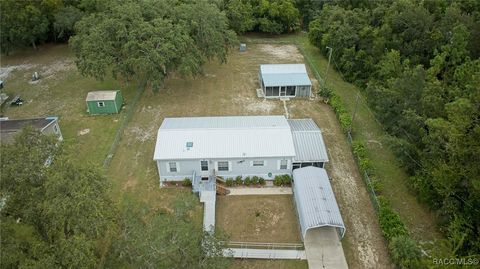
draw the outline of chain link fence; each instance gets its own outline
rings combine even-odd
[[[105,168],[109,166],[112,159],[120,142],[123,133],[126,127],[130,121],[132,117],[135,110],[137,104],[143,93],[145,89],[146,83],[147,82],[143,81],[137,87],[135,95],[130,104],[124,117],[123,117],[119,127],[116,132],[115,137],[112,143],[105,159],[104,158],[103,167]]]

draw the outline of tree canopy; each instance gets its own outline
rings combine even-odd
[[[28,128],[18,135],[14,144],[1,146],[2,158],[0,164],[2,175],[0,181],[0,194],[4,204],[1,209],[1,222],[2,254],[0,262],[2,268],[54,268],[58,267],[79,268],[91,268],[98,264],[99,258],[96,244],[110,231],[115,230],[115,207],[107,195],[108,185],[106,179],[96,169],[81,165],[65,157],[54,138],[45,136],[35,130]],[[49,165],[45,162],[51,158],[55,161]]]
[[[229,49],[236,41],[236,37],[233,31],[229,30],[226,16],[221,12],[216,5],[205,0],[199,1],[156,1],[140,0],[121,2],[110,6],[105,10],[88,15],[76,24],[76,35],[71,38],[70,42],[77,58],[77,66],[82,74],[102,79],[111,71],[114,77],[143,80],[150,83],[154,89],[158,88],[169,73],[177,71],[184,75],[194,75],[199,73],[204,62],[213,58],[225,61]]]
[[[224,0],[224,8],[232,29],[239,33],[244,33],[250,31],[258,31],[268,33],[277,34],[293,32],[300,28],[300,13],[293,0]]]
[[[0,260],[0,268],[92,268],[104,263],[111,267],[122,265],[138,268],[226,268],[230,261],[223,257],[223,241],[227,238],[221,233],[210,234],[203,232],[201,222],[198,198],[189,192],[180,192],[170,209],[157,210],[141,203],[127,203],[120,208],[110,198],[110,185],[105,177],[90,164],[81,164],[71,159],[62,151],[55,138],[46,136],[31,128],[27,128],[17,136],[14,144],[1,146],[2,157],[0,164],[2,175],[0,179],[0,233],[2,253]],[[53,157],[52,165],[46,165],[46,160]]]

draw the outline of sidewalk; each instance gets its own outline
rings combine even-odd
[[[291,187],[268,187],[256,188],[254,187],[250,188],[246,187],[248,188],[229,188],[227,189],[231,192],[227,195],[291,195],[293,194],[292,189]]]

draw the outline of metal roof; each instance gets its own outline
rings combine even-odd
[[[295,152],[294,162],[328,162],[328,156],[322,134],[320,129],[312,119],[289,119],[288,122],[291,128]]]
[[[0,120],[0,142],[6,144],[14,142],[14,138],[16,134],[20,132],[21,130],[27,126],[30,126],[35,129],[41,131],[51,124],[53,122],[57,121],[58,117],[47,117],[45,118],[21,119],[16,119]]]
[[[289,124],[284,116],[235,116],[231,117],[201,117],[179,118],[165,118],[158,132],[154,156],[154,160],[200,159],[203,158],[243,158],[289,156],[294,156],[295,152],[292,135]],[[187,147],[186,142],[193,142],[193,147]]]
[[[96,91],[88,92],[86,99],[86,101],[95,101],[114,100],[116,97],[116,95],[118,91],[113,91],[113,90],[111,91]]]
[[[305,239],[306,232],[310,229],[326,226],[329,226],[338,228],[341,236],[343,237],[345,233],[345,227],[332,189],[325,169],[311,166],[293,170],[293,188],[294,196],[302,233],[302,238]]]
[[[307,86],[311,85],[306,68],[304,64],[267,64],[265,65],[260,65],[260,71],[264,85],[267,86],[295,86],[300,85]]]

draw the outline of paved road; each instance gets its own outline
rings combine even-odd
[[[337,231],[334,227],[322,227],[308,230],[305,240],[305,248],[309,269],[348,269],[348,267],[343,250]]]

